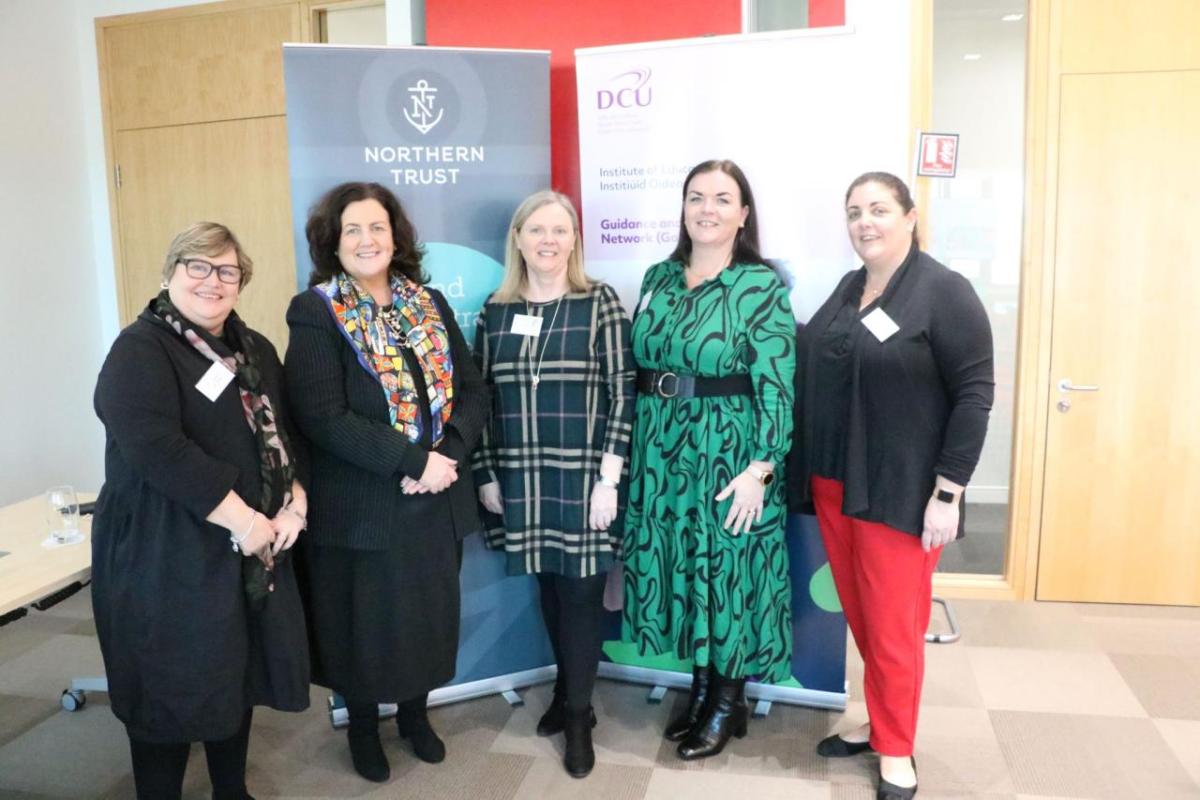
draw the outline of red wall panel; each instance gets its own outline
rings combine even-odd
[[[430,46],[485,47],[550,50],[552,178],[555,187],[579,203],[578,119],[574,55],[577,48],[741,32],[741,0],[582,0],[538,3],[527,0],[426,0],[426,40]]]

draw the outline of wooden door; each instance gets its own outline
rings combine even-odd
[[[1061,75],[1057,145],[1053,333],[1037,598],[1044,600],[1200,605],[1200,326],[1200,236],[1196,234],[1200,204],[1200,69],[1067,74]],[[1097,391],[1069,391],[1060,382],[1099,387]]]
[[[134,307],[128,310],[134,316],[158,290],[166,247],[175,234],[192,221],[206,220],[224,223],[235,232],[254,265],[252,279],[240,297],[236,311],[249,325],[265,335],[281,349],[288,338],[284,316],[288,302],[297,290],[290,207],[286,125],[284,117],[265,117],[118,132],[116,153],[121,169],[121,187],[117,197],[122,239],[124,293]]]
[[[297,289],[290,203],[281,43],[304,40],[304,4],[293,0],[240,0],[96,20],[109,154],[117,180],[112,184],[113,228],[122,324],[132,321],[159,287],[163,258],[172,236],[188,223],[203,220],[222,222],[233,230],[254,262],[254,278],[239,300],[238,314],[282,349],[286,343],[285,305]]]

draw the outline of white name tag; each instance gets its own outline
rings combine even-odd
[[[539,335],[543,321],[542,317],[518,313],[514,315],[511,332],[521,335],[535,337]]]
[[[881,342],[885,341],[898,331],[899,327],[881,307],[876,309],[862,319],[861,321],[874,336]]]
[[[222,364],[213,363],[196,385],[197,389],[211,401],[215,402],[234,377],[234,373]]]
[[[647,307],[652,296],[653,292],[647,292],[642,298],[637,309],[637,313],[642,312]]]

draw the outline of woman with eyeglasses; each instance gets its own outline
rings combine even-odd
[[[307,496],[288,417],[282,367],[272,343],[246,326],[233,308],[252,275],[252,263],[231,231],[217,223],[197,223],[180,232],[170,245],[163,268],[162,290],[114,342],[100,373],[93,403],[106,432],[105,481],[97,502],[93,527],[92,598],[113,713],[126,725],[138,798],[179,798],[191,742],[204,742],[214,798],[246,798],[246,757],[253,705],[297,712],[308,707],[309,677],[305,623],[289,553],[305,526]]]
[[[446,747],[431,725],[426,712],[428,692],[454,677],[459,634],[459,570],[462,538],[481,529],[468,457],[490,415],[490,397],[446,298],[427,283],[415,230],[392,191],[377,183],[344,183],[329,190],[311,210],[306,228],[312,266],[309,289],[294,297],[286,315],[291,333],[285,364],[298,425],[312,448],[311,523],[304,550],[314,650],[314,681],[343,695],[349,715],[348,741],[353,768],[368,781],[383,782],[391,775],[378,732],[378,704],[398,702],[397,729],[421,761],[442,762]]]

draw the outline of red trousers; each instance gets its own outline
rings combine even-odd
[[[850,630],[864,663],[864,692],[871,727],[870,744],[877,753],[890,756],[912,755],[924,672],[924,638],[931,616],[932,576],[941,548],[926,554],[919,538],[880,523],[866,522],[842,514],[843,483],[813,475],[812,493],[822,536],[840,601]]]

